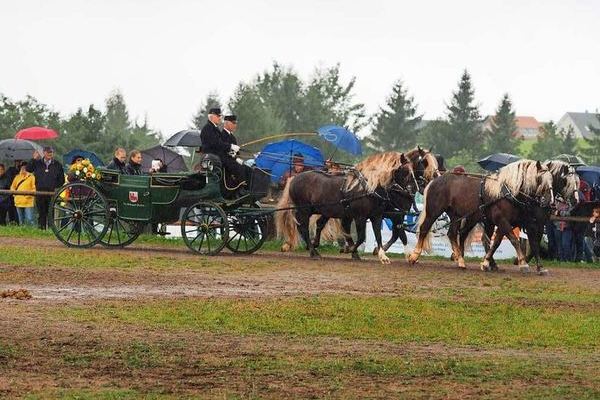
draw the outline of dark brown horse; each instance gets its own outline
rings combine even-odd
[[[527,262],[535,256],[537,272],[541,274],[546,272],[542,266],[540,255],[540,247],[545,225],[549,220],[552,209],[550,204],[541,202],[537,199],[530,199],[524,198],[519,201],[509,201],[505,200],[498,204],[508,213],[517,213],[517,217],[512,226],[523,228],[527,232],[531,253],[527,258]],[[552,187],[553,193],[568,202],[577,201],[576,195],[579,185],[579,179],[573,167],[563,161],[550,161],[545,163],[552,177]],[[482,263],[482,270],[498,270],[497,265],[492,256],[501,242],[502,238],[496,235],[490,249],[490,240],[496,227],[488,219],[484,224],[484,232],[483,243],[487,253],[491,253],[487,263]]]
[[[512,232],[513,224],[519,213],[507,214],[507,210],[503,209],[499,200],[518,196],[539,197],[551,193],[552,179],[547,168],[538,161],[522,160],[502,168],[499,173],[483,178],[460,174],[446,174],[432,181],[425,190],[424,206],[419,219],[418,238],[417,244],[409,258],[410,263],[416,262],[426,243],[426,239],[433,224],[444,211],[450,218],[450,225],[448,229],[448,235],[458,266],[465,269],[464,254],[464,245],[468,234],[477,223],[485,219],[492,221],[498,228],[498,235],[507,236],[517,251],[519,265],[528,268],[517,238]],[[487,254],[484,261],[489,259]]]
[[[377,158],[379,162],[368,163],[362,172],[357,171],[347,176],[331,175],[322,172],[312,171],[301,173],[289,181],[279,202],[276,223],[278,233],[288,244],[297,242],[294,236],[300,233],[310,252],[311,257],[320,257],[314,245],[318,245],[318,239],[314,242],[310,240],[309,227],[310,216],[314,214],[322,215],[317,224],[317,237],[329,218],[339,218],[346,223],[353,220],[356,224],[358,237],[351,249],[353,259],[360,259],[357,250],[366,237],[366,220],[371,220],[378,245],[381,249],[381,233],[382,215],[391,197],[402,194],[410,196],[416,190],[414,173],[410,161],[401,153],[384,153]],[[382,248],[378,255],[382,263],[388,263],[389,259]]]

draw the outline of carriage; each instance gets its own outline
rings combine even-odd
[[[254,167],[248,193],[240,197],[230,198],[224,184],[222,168],[213,160],[205,159],[199,172],[189,173],[158,173],[150,175],[123,175],[116,171],[99,169],[102,178],[98,180],[77,180],[65,185],[57,191],[51,201],[50,227],[58,239],[68,247],[87,248],[99,244],[108,247],[124,247],[134,242],[148,224],[180,224],[183,240],[189,249],[202,255],[216,255],[225,247],[235,253],[250,254],[259,249],[266,239],[268,228],[268,217],[272,210],[260,206],[259,199],[265,196],[269,186],[269,175]]]

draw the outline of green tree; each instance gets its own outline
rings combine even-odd
[[[81,107],[76,112],[62,121],[61,128],[61,135],[56,142],[57,152],[62,153],[67,152],[75,148],[85,149],[94,152],[102,158],[105,159],[106,154],[102,153],[106,146],[102,134],[106,118],[103,112],[91,104],[85,113]]]
[[[33,126],[43,126],[52,128],[60,132],[60,128],[61,122],[59,113],[54,111],[46,105],[41,103],[32,96],[28,96],[23,100],[13,101],[0,93],[0,139],[11,138],[21,129]]]
[[[512,103],[508,94],[504,94],[496,113],[491,122],[491,128],[485,131],[486,151],[489,153],[515,153],[517,148],[519,139],[515,138],[514,134],[517,128],[515,120],[515,112],[512,107]]]
[[[600,164],[600,128],[595,128],[590,125],[589,128],[592,134],[591,138],[585,138],[586,144],[586,148],[582,148],[581,152],[585,159],[589,164],[598,165]],[[600,121],[600,114],[596,114],[599,121]]]
[[[566,134],[562,129],[560,133],[564,138],[562,142],[562,148],[561,153],[568,154],[574,154],[577,143],[577,141],[575,138],[573,126],[569,126]]]
[[[106,118],[103,133],[103,139],[108,147],[113,148],[117,146],[121,146],[130,149],[129,139],[129,135],[131,131],[131,123],[128,110],[123,97],[120,91],[116,90],[109,95],[106,101]]]
[[[376,151],[403,150],[408,149],[415,146],[417,139],[418,130],[417,128],[422,119],[422,115],[417,113],[417,107],[414,102],[414,97],[409,96],[401,81],[397,81],[392,88],[392,93],[388,98],[384,107],[380,107],[379,112],[375,115],[375,119],[371,133],[365,139],[367,145]]]
[[[213,91],[208,94],[206,98],[201,104],[197,111],[192,118],[192,128],[200,130],[206,123],[208,119],[208,111],[212,108],[222,108],[222,104],[218,92]]]
[[[563,144],[562,145],[563,139],[558,131],[556,126],[553,121],[544,124],[540,129],[540,133],[537,140],[533,145],[529,154],[528,153],[528,158],[539,160],[544,160],[549,159],[561,153]]]
[[[454,92],[449,105],[447,106],[450,138],[446,141],[447,147],[445,156],[451,157],[457,154],[460,150],[464,150],[474,158],[478,158],[482,154],[483,137],[481,127],[480,114],[477,106],[474,102],[474,91],[469,73],[466,69],[462,75],[459,84],[458,90]]]

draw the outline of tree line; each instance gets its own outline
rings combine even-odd
[[[451,93],[444,117],[431,121],[425,121],[416,101],[404,82],[399,80],[392,85],[389,96],[374,115],[368,115],[364,104],[356,100],[355,91],[356,76],[346,80],[342,78],[339,64],[329,67],[316,68],[308,79],[303,79],[293,68],[276,63],[249,81],[239,83],[231,97],[225,101],[214,91],[206,95],[190,122],[190,127],[200,129],[206,122],[207,109],[218,106],[237,115],[239,120],[238,141],[244,143],[269,135],[287,132],[313,132],[319,125],[336,124],[367,133],[363,139],[363,147],[367,153],[392,150],[406,150],[418,144],[429,147],[446,158],[448,166],[462,164],[468,169],[474,170],[478,159],[490,153],[503,152],[519,154],[520,140],[514,137],[516,113],[508,93],[501,98],[489,128],[483,130],[483,123],[470,74],[465,70],[460,77],[456,90]],[[14,101],[0,94],[0,138],[12,137],[21,128],[36,125],[47,126],[59,131],[61,135],[53,144],[59,153],[78,147],[96,152],[102,159],[109,160],[116,144],[129,149],[152,147],[164,138],[159,131],[151,130],[146,119],[142,124],[131,120],[122,94],[115,90],[106,100],[104,110],[92,104],[65,117],[30,96],[22,100]],[[561,153],[575,153],[577,143],[572,132],[560,132],[551,120],[542,127],[538,139],[524,156],[543,160]],[[590,163],[600,163],[600,130],[594,130],[594,138],[578,152]],[[334,154],[337,160],[350,162],[357,161],[349,156],[339,152]],[[323,143],[314,138],[306,137],[302,139],[323,147]],[[331,154],[336,150],[325,147],[326,153]],[[251,148],[258,150],[263,144]]]

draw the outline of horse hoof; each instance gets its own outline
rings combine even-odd
[[[549,271],[547,269],[543,268],[537,271],[537,274],[541,276],[545,276],[549,275]]]
[[[412,265],[416,263],[418,259],[418,256],[413,253],[412,253],[407,257],[408,262]]]
[[[529,274],[531,272],[530,268],[527,264],[525,265],[521,265],[519,268],[520,272],[524,274]]]
[[[482,263],[480,265],[480,269],[485,272],[490,272],[491,270],[490,266],[486,264]]]
[[[284,243],[281,247],[280,251],[283,252],[289,252],[291,247],[288,243]]]
[[[352,259],[355,260],[359,261],[361,260],[360,256],[356,253],[352,253]]]

